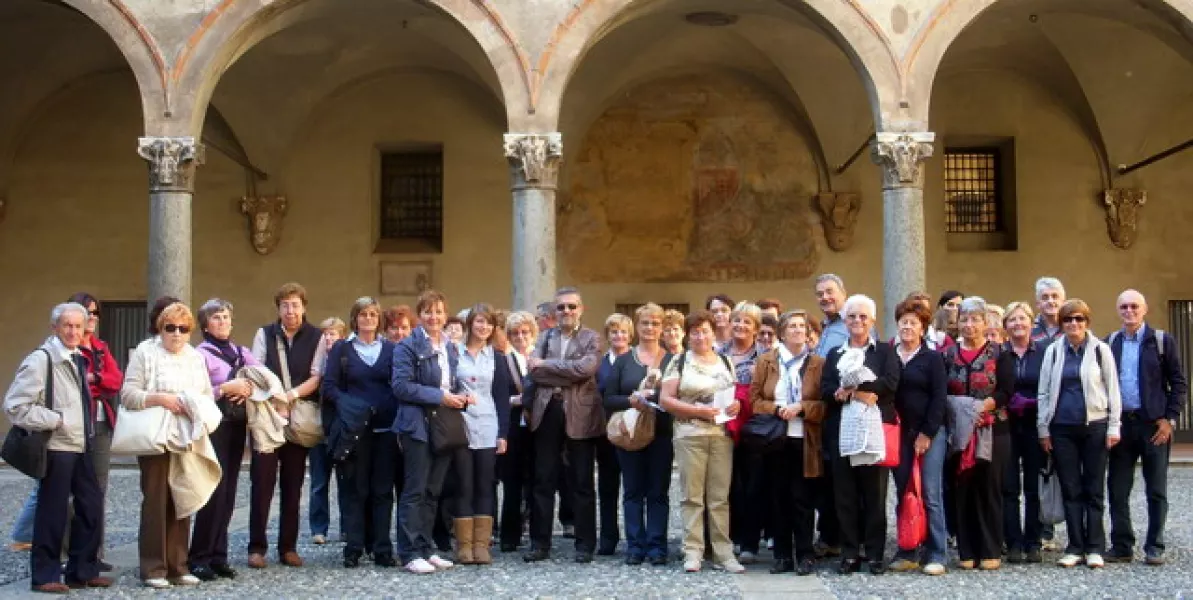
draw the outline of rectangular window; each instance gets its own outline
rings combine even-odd
[[[148,337],[148,308],[144,300],[135,301],[102,301],[100,305],[99,338],[107,343],[114,359],[123,371],[127,369],[129,356],[139,343]]]
[[[410,242],[436,252],[443,250],[443,153],[441,148],[430,150],[383,153],[381,157],[381,187],[380,240]]]
[[[1178,349],[1178,356],[1172,357],[1181,365],[1187,380],[1193,372],[1193,366],[1185,358],[1193,355],[1193,300],[1171,300],[1169,304],[1169,330],[1166,335],[1172,335]],[[1179,417],[1175,436],[1177,442],[1186,443],[1193,441],[1193,418],[1190,407],[1193,406],[1193,399],[1187,389],[1185,396],[1182,400],[1183,408]]]
[[[944,162],[946,226],[947,233],[995,233],[1004,231],[1001,180],[1001,154],[999,148],[952,148],[945,151]]]

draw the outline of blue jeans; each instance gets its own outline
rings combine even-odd
[[[27,498],[12,528],[11,539],[13,543],[31,543],[33,540],[33,532],[40,482],[36,482],[34,487]]]
[[[920,549],[925,563],[947,564],[947,540],[948,534],[945,517],[943,497],[943,476],[948,443],[948,436],[945,428],[941,427],[931,442],[928,450],[921,458],[921,489],[928,520],[929,531],[928,540]],[[914,443],[919,432],[905,432],[902,438],[900,464],[895,470],[897,493],[900,500],[909,481],[914,457]],[[900,556],[915,558],[914,553],[901,552]]]
[[[669,491],[673,453],[671,436],[658,437],[643,449],[631,452],[618,448],[617,453],[624,486],[623,508],[627,556],[654,558],[667,556],[667,530],[669,511]]]
[[[330,510],[329,493],[333,469],[333,463],[330,458],[328,448],[325,442],[321,442],[309,450],[310,487],[309,502],[309,522],[311,534],[327,536],[330,524]],[[342,499],[340,503],[341,531],[344,530],[343,520]]]

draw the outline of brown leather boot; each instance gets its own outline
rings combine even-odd
[[[470,517],[454,519],[453,524],[454,533],[457,545],[455,559],[455,564],[475,564],[473,552],[474,519]]]
[[[473,557],[476,564],[492,564],[492,559],[490,549],[493,530],[493,518],[490,516],[477,516],[473,518],[474,523],[473,532]]]

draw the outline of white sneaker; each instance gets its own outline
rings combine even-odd
[[[937,576],[945,574],[946,570],[945,566],[940,563],[930,563],[922,568],[923,573],[930,576]]]
[[[171,583],[166,578],[151,578],[143,581],[143,584],[147,587],[155,589],[167,589],[172,587]]]
[[[327,543],[327,539],[325,535],[317,534],[312,537],[312,542],[317,545],[323,545]]]
[[[190,574],[189,574],[176,578],[171,582],[175,585],[184,586],[195,586],[200,584],[201,580],[197,577]]]
[[[426,561],[438,570],[445,570],[453,568],[456,565],[452,562],[442,558],[437,555],[432,555]]]
[[[1064,568],[1071,568],[1082,562],[1082,557],[1075,554],[1065,554],[1059,559],[1058,559],[1056,564]]]
[[[746,569],[738,560],[730,559],[723,562],[716,564],[715,568],[726,571],[733,574],[745,573]]]
[[[426,560],[421,558],[416,558],[405,565],[406,570],[412,573],[421,575],[433,573],[437,570],[433,565]]]
[[[1086,554],[1085,562],[1088,567],[1094,569],[1099,568],[1103,568],[1105,563],[1103,558],[1100,554],[1094,553]]]
[[[690,556],[684,558],[683,566],[686,573],[696,573],[700,571],[702,567],[702,559],[698,556]]]

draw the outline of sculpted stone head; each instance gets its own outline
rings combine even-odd
[[[822,193],[817,196],[817,204],[823,216],[823,223],[827,245],[834,251],[845,251],[852,245],[857,219],[861,204],[861,197],[855,193]]]
[[[265,196],[263,197],[246,197],[240,200],[240,211],[248,217],[250,230],[250,241],[255,251],[262,255],[268,255],[275,249],[280,239],[283,226],[283,219],[289,206],[284,196]]]
[[[1134,243],[1137,231],[1139,208],[1146,203],[1146,191],[1131,189],[1114,189],[1105,191],[1104,200],[1107,212],[1106,220],[1109,235],[1113,244],[1118,248],[1127,249]]]

